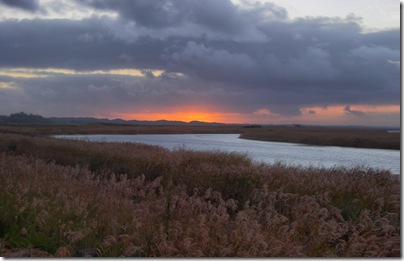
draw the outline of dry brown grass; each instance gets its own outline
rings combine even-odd
[[[70,134],[171,134],[214,133],[214,134],[221,133],[241,133],[243,129],[242,126],[225,125],[221,126],[203,126],[159,125],[141,125],[119,124],[0,124],[0,133],[10,133],[32,135],[45,135]]]
[[[387,172],[368,169],[325,169],[289,167],[281,164],[267,165],[255,165],[242,155],[227,153],[210,153],[179,150],[172,152],[159,147],[136,144],[95,143],[1,134],[0,142],[0,256],[73,256],[81,249],[98,249],[102,256],[225,257],[288,257],[292,256],[363,257],[377,257],[400,256],[400,177]]]
[[[334,128],[316,127],[262,127],[264,128],[249,129],[245,129],[240,136],[241,138],[257,140],[286,142],[308,144],[312,145],[335,146],[350,147],[371,148],[391,149],[400,150],[400,133],[388,133],[386,130],[370,129]]]

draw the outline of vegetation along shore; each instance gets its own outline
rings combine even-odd
[[[400,177],[387,171],[363,168],[335,168],[331,169],[290,167],[282,164],[256,165],[243,155],[223,152],[198,152],[179,149],[172,151],[156,146],[128,143],[102,143],[53,139],[48,134],[90,133],[140,133],[143,128],[134,126],[89,125],[81,126],[22,126],[2,125],[0,129],[0,256],[91,256],[114,257],[124,256],[201,257],[288,257],[293,256],[362,257],[401,257],[400,241]],[[277,133],[276,129],[257,128],[247,129],[241,135],[248,135],[249,131]],[[222,133],[236,133],[244,128],[232,126],[221,129]],[[202,130],[189,126],[174,128],[187,133]],[[157,132],[168,127],[152,127]]]
[[[173,134],[202,133],[223,134],[227,133],[240,134],[240,138],[267,141],[287,142],[313,145],[328,146],[354,147],[367,148],[389,149],[400,150],[400,132],[388,132],[388,129],[361,128],[311,127],[282,126],[236,125],[190,125],[186,126],[180,125],[149,125],[115,124],[104,123],[88,124],[3,124],[0,124],[0,133],[14,133],[32,135],[46,136],[60,134]]]

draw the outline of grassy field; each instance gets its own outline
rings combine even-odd
[[[28,127],[35,131],[30,132],[23,128],[2,126],[0,137],[0,256],[78,256],[87,255],[109,257],[129,256],[194,257],[315,257],[319,256],[336,257],[401,257],[400,241],[400,176],[386,171],[359,168],[349,169],[342,168],[326,169],[290,167],[282,164],[266,165],[256,165],[243,155],[223,152],[198,152],[179,149],[172,152],[160,147],[127,143],[93,143],[82,141],[59,140],[39,135],[67,133],[65,128],[82,133],[87,133],[89,126],[54,126],[52,131],[43,127]],[[134,127],[121,126],[121,131],[141,131]],[[8,127],[21,134],[3,133]],[[110,126],[103,126],[105,133],[111,132]],[[221,133],[235,133],[229,127]],[[196,131],[190,127],[187,131]]]

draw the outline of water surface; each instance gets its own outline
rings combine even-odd
[[[240,134],[141,134],[139,135],[57,135],[56,138],[73,139],[81,139],[91,141],[116,142],[134,142],[161,146],[171,150],[181,148],[202,151],[222,151],[244,153],[254,161],[258,162],[271,163],[282,162],[286,164],[297,166],[305,166],[324,167],[328,168],[337,166],[352,167],[359,166],[390,170],[394,174],[400,174],[400,151],[396,150],[354,148],[330,146],[315,146],[281,142],[273,142],[249,140],[238,138]]]

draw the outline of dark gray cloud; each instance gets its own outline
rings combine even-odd
[[[136,0],[107,1],[102,0],[85,0],[85,4],[97,10],[110,10],[118,13],[118,18],[96,17],[79,20],[12,20],[0,22],[0,67],[65,68],[86,71],[127,68],[164,70],[168,73],[156,78],[147,71],[144,78],[90,75],[57,75],[47,78],[25,79],[12,79],[31,101],[60,104],[78,104],[79,100],[89,99],[94,108],[108,103],[117,110],[126,106],[142,107],[146,104],[158,103],[162,106],[174,106],[185,101],[189,103],[203,102],[230,112],[253,112],[262,107],[283,115],[299,115],[302,107],[335,105],[340,104],[399,104],[400,100],[400,33],[399,29],[369,33],[363,33],[358,17],[350,16],[343,18],[330,18],[320,17],[289,20],[287,11],[271,3],[261,4],[249,4],[248,8],[240,8],[229,1],[169,0],[160,1]],[[173,77],[172,72],[183,73],[183,78]],[[357,113],[348,107],[344,111],[353,114]]]
[[[116,1],[94,0],[86,0],[85,3],[95,8],[106,10],[115,10],[125,21],[135,22],[137,26],[156,29],[179,27],[191,24],[200,26],[207,30],[216,31],[233,34],[246,29],[248,25],[249,21],[233,3],[229,0],[215,1],[217,0],[207,0],[203,1],[195,0],[178,0],[174,1],[170,0],[153,1],[145,0],[126,0]],[[261,18],[263,13],[273,11],[274,16],[279,17],[284,17],[286,12],[272,4],[262,5],[256,8],[256,14],[261,13]]]
[[[345,105],[344,111],[345,111],[347,115],[360,116],[358,117],[364,116],[367,114],[363,112],[358,110],[352,110],[348,104],[346,107]]]
[[[38,1],[39,0],[0,0],[0,4],[4,4],[10,7],[23,9],[24,10],[32,12],[38,11],[40,8]]]

